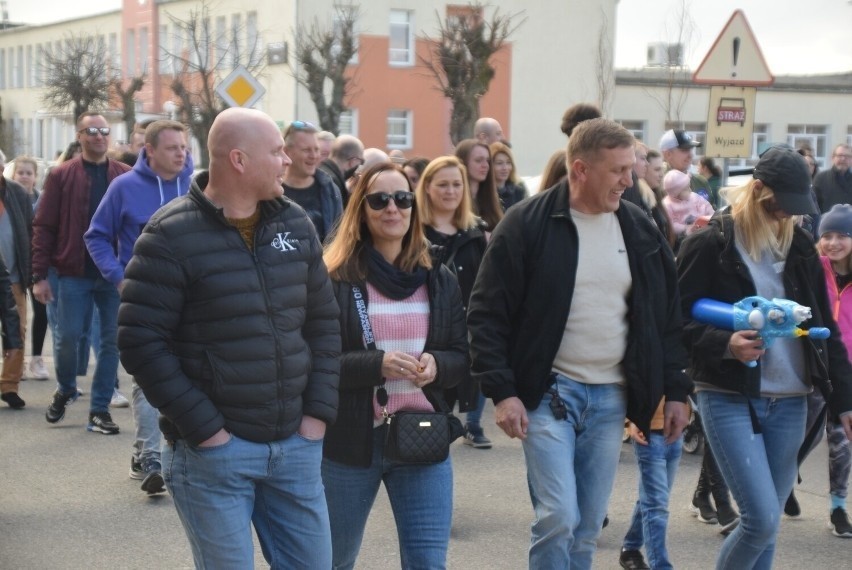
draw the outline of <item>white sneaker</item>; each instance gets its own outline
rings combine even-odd
[[[49,379],[49,375],[44,363],[42,356],[33,356],[29,363],[25,376],[31,379],[45,381]]]
[[[120,408],[124,408],[129,407],[130,404],[127,398],[116,388],[112,397],[110,404],[111,407]]]

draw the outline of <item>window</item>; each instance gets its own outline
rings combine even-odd
[[[26,81],[26,87],[34,87],[37,82],[37,74],[38,68],[37,64],[34,60],[34,53],[32,44],[26,47],[26,68],[29,72]]]
[[[758,156],[765,148],[769,142],[769,128],[767,124],[754,124],[752,138],[752,154],[750,158],[737,158],[729,159],[729,168],[743,168],[752,167],[758,162]]]
[[[23,46],[18,46],[16,50],[15,69],[14,67],[15,77],[15,87],[20,88],[24,87],[24,50]]]
[[[129,77],[136,77],[136,47],[135,30],[128,28],[126,36],[126,75]]]
[[[158,43],[159,45],[158,54],[158,69],[160,74],[167,74],[171,73],[172,67],[169,54],[168,27],[167,25],[159,25]]]
[[[852,145],[852,126],[848,126],[847,129],[846,143],[849,145]]]
[[[183,62],[182,58],[184,57],[182,41],[182,29],[179,25],[175,25],[173,30],[172,41],[172,46],[171,50],[173,55],[172,60],[172,73],[177,74],[181,72],[183,67]]]
[[[338,135],[346,134],[358,137],[358,115],[357,110],[352,109],[348,109],[341,112],[339,116],[338,127]]]
[[[43,86],[44,75],[45,71],[44,69],[45,61],[44,47],[40,44],[37,44],[35,51],[35,60],[32,67],[34,68],[34,78],[33,87],[39,87]]]
[[[228,52],[228,40],[226,28],[226,17],[220,16],[216,18],[215,27],[216,51],[214,67],[217,69],[222,69],[225,65],[225,59]]]
[[[405,110],[389,110],[387,118],[387,133],[386,146],[390,149],[404,149],[411,148],[412,144],[412,115],[411,111]]]
[[[257,66],[261,63],[263,54],[263,46],[258,32],[257,17],[257,12],[248,12],[246,18],[246,46],[249,56],[248,66],[253,67]]]
[[[632,133],[636,140],[641,142],[644,141],[645,133],[645,121],[639,121],[619,120],[618,122],[626,129]]]
[[[146,73],[148,69],[149,57],[149,31],[147,27],[140,27],[140,37],[139,39],[140,43],[139,47],[140,55],[140,74]]]
[[[827,127],[823,125],[788,125],[787,132],[787,142],[794,148],[799,148],[803,146],[807,146],[813,151],[815,159],[820,168],[825,168],[829,162],[827,158],[829,153],[827,138]]]
[[[120,76],[121,66],[120,54],[118,48],[118,33],[110,33],[108,37],[108,45],[111,61],[111,71]]]
[[[0,48],[0,89],[6,89],[6,52],[5,48]]]
[[[389,44],[389,63],[392,65],[412,65],[414,52],[414,39],[412,29],[412,12],[400,10],[390,10],[390,17]]]
[[[232,15],[231,26],[231,37],[232,44],[231,49],[232,56],[231,67],[235,68],[240,65],[242,56],[241,40],[240,36],[242,29],[242,20],[239,14]]]

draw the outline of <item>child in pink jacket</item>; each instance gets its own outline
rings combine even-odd
[[[690,176],[678,170],[670,170],[663,179],[663,188],[666,194],[662,201],[672,221],[673,231],[678,238],[688,235],[699,228],[704,227],[714,212],[712,205],[704,198],[690,190]]]

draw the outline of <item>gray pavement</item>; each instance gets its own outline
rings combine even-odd
[[[111,569],[192,568],[191,553],[169,496],[147,497],[128,476],[133,429],[130,409],[113,409],[113,417],[123,430],[115,437],[86,432],[88,395],[71,405],[63,422],[52,427],[43,416],[54,388],[54,382],[29,381],[22,383],[20,393],[28,405],[22,412],[0,406],[0,569]],[[523,456],[519,442],[507,439],[493,424],[493,408],[488,404],[483,422],[494,443],[493,450],[476,450],[458,443],[453,447],[455,510],[447,567],[477,569],[524,569],[532,513],[526,488]],[[797,489],[804,516],[797,520],[782,520],[775,569],[852,569],[852,541],[833,537],[828,530],[826,446],[822,443],[803,468],[803,482]],[[700,467],[700,456],[684,455],[673,493],[668,541],[676,569],[711,569],[722,540],[715,525],[700,524],[687,509]],[[617,480],[609,510],[611,522],[601,535],[594,569],[618,568],[618,554],[636,495],[636,472],[631,446],[623,445]],[[371,515],[357,568],[388,569],[400,567],[394,523],[383,490]],[[130,378],[121,372],[121,388],[129,394]],[[256,568],[266,568],[260,549],[256,548]],[[79,384],[88,393],[90,375]]]

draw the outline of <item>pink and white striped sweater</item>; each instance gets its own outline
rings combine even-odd
[[[409,298],[402,300],[393,300],[383,295],[374,287],[367,282],[367,291],[369,300],[368,313],[377,348],[386,352],[397,351],[406,353],[419,360],[423,352],[429,327],[429,302],[427,286],[422,284]],[[419,411],[435,411],[421,389],[416,387],[411,381],[403,378],[386,377],[384,386],[388,394],[388,412],[392,414],[398,410]],[[373,403],[374,409],[374,425],[378,427],[383,421],[381,408],[376,399],[374,391]]]

